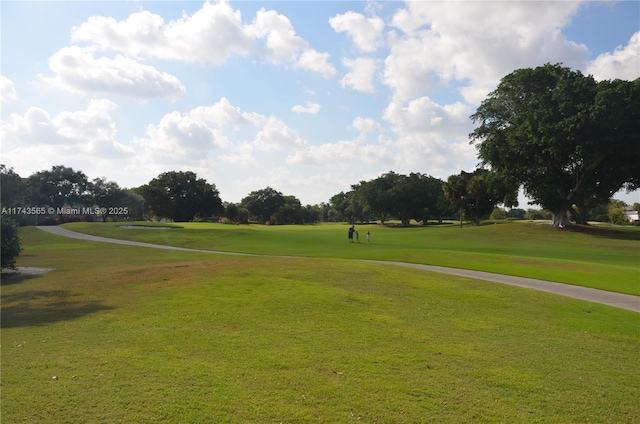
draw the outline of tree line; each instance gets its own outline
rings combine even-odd
[[[221,201],[217,187],[189,171],[174,171],[162,173],[145,185],[129,189],[102,178],[89,179],[84,173],[61,165],[22,178],[11,168],[0,165],[2,196],[0,200],[4,222],[8,216],[22,225],[49,224],[85,220],[167,220],[176,222],[197,221],[223,221],[232,223],[297,224],[324,222],[366,223],[379,220],[383,226],[387,220],[393,218],[408,226],[411,220],[424,223],[433,220],[442,223],[444,219],[466,219],[479,226],[482,219],[551,219],[551,212],[532,209],[518,209],[517,188],[508,185],[494,173],[482,168],[450,176],[446,181],[421,173],[400,174],[390,171],[374,179],[353,184],[349,192],[341,192],[331,197],[328,203],[303,206],[295,196],[285,195],[270,187],[251,192],[238,203]],[[592,220],[609,220],[611,206],[596,205],[587,217]],[[16,210],[26,204],[40,207],[35,213]],[[616,217],[624,205],[617,201]],[[497,205],[509,208],[508,212]]]
[[[222,202],[215,186],[190,171],[174,171],[162,173],[143,186],[127,189],[102,177],[89,181],[84,173],[59,165],[24,178],[2,165],[1,172],[2,196],[0,203],[3,208],[26,204],[52,206],[57,213],[63,207],[92,206],[96,208],[98,219],[164,219],[176,221],[210,220],[217,217],[236,223],[255,222],[277,224],[296,224],[330,221],[364,222],[397,218],[406,226],[412,220],[426,222],[429,218],[441,221],[447,217],[466,217],[477,225],[500,204],[507,208],[518,207],[517,195],[520,188],[537,204],[549,211],[553,225],[560,226],[573,222],[584,224],[610,203],[613,194],[623,188],[631,191],[640,187],[640,78],[632,82],[619,80],[597,82],[591,77],[561,66],[547,64],[541,67],[517,70],[504,77],[496,89],[481,104],[471,118],[478,126],[470,135],[471,143],[476,145],[481,163],[477,170],[452,175],[445,181],[421,173],[399,174],[391,171],[371,180],[353,184],[350,191],[336,194],[327,203],[303,206],[295,196],[285,195],[270,187],[251,192],[238,203]],[[70,219],[62,209],[56,220]]]

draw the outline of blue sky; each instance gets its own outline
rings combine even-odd
[[[640,77],[640,3],[636,1],[610,2],[491,2],[237,1],[185,2],[159,1],[59,2],[1,1],[1,161],[23,176],[61,164],[83,171],[89,178],[104,177],[126,187],[138,187],[164,171],[192,171],[216,185],[223,201],[238,202],[250,192],[268,187],[299,198],[303,204],[317,204],[363,180],[369,180],[391,170],[400,173],[420,172],[444,179],[463,170],[472,171],[478,163],[475,147],[469,144],[468,135],[474,128],[469,116],[503,76],[515,69],[559,62],[602,80],[616,78],[631,80]],[[637,192],[615,196],[630,203],[640,200]]]

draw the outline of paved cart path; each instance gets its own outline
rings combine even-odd
[[[528,288],[552,293],[638,312],[640,312],[640,296],[619,293],[572,285],[520,277],[469,270],[400,262],[386,261],[363,260],[369,262],[387,264],[414,268],[460,276]],[[55,226],[38,226],[40,230],[57,235],[81,240],[111,243],[134,246],[160,249],[232,255],[251,256],[267,256],[242,253],[193,249],[161,245],[101,237],[79,233]]]

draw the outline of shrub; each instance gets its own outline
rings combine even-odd
[[[19,235],[19,227],[13,219],[3,217],[0,221],[1,225],[0,233],[1,235],[1,248],[0,252],[1,260],[1,268],[15,269],[15,261],[21,250],[21,241]]]

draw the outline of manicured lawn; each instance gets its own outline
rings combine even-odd
[[[639,275],[640,271],[640,227],[618,230],[598,228],[576,231],[555,229],[546,224],[530,223],[519,223],[460,228],[452,225],[403,228],[391,228],[374,225],[356,226],[360,234],[360,244],[348,244],[346,224],[329,224],[302,226],[268,226],[254,225],[240,226],[204,223],[191,223],[179,224],[182,228],[170,230],[120,229],[121,223],[78,223],[65,225],[69,229],[101,236],[200,249],[231,251],[263,254],[334,258],[354,258],[399,261],[477,270],[534,278],[632,294],[640,295]],[[372,243],[367,246],[365,236],[368,230],[372,235]]]
[[[218,423],[323,422],[410,423],[574,423],[578,422],[633,423],[640,421],[640,383],[637,378],[640,314],[526,289],[398,267],[342,259],[234,257],[120,246],[63,239],[32,228],[24,230],[24,251],[17,265],[56,268],[41,276],[2,278],[2,422],[93,423]],[[280,253],[297,232],[285,232],[280,236],[258,228],[258,234],[226,237],[275,238],[274,249]],[[341,226],[334,250],[346,258],[348,249],[384,248],[373,245],[348,246]],[[308,229],[306,240],[330,239],[321,227]],[[376,242],[386,234],[397,245],[402,230],[376,231]],[[193,243],[204,243],[204,238],[194,234]]]

